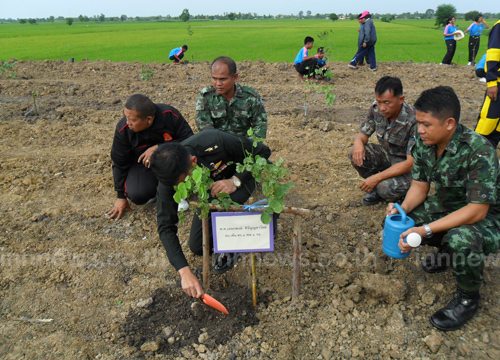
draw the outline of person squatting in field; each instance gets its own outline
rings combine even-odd
[[[437,247],[438,251],[425,259],[422,264],[422,269],[429,273],[445,272],[451,265],[457,285],[453,298],[447,305],[430,316],[430,323],[439,330],[446,331],[457,330],[476,314],[479,307],[480,295],[479,290],[483,281],[484,257],[498,251],[500,239],[500,203],[499,199],[500,181],[499,163],[496,150],[487,139],[459,123],[460,113],[460,102],[453,89],[444,85],[423,92],[415,103],[416,119],[418,124],[417,139],[413,153],[414,161],[412,172],[413,181],[401,207],[415,222],[415,226],[400,235],[399,247],[404,254],[413,248],[403,240],[407,235],[414,232],[421,236],[424,244]],[[387,215],[396,214],[397,210],[390,203],[387,209]],[[431,184],[435,186],[435,191],[430,192]]]
[[[193,135],[193,131],[179,111],[170,105],[160,104],[155,104],[145,95],[135,94],[128,99],[123,110],[124,116],[116,125],[111,153],[113,177],[117,199],[112,209],[106,213],[107,217],[119,220],[126,210],[132,210],[127,199],[138,205],[142,205],[156,197],[157,180],[150,169],[150,158],[160,143],[174,141],[182,141]]]

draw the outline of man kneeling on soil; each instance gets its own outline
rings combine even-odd
[[[410,153],[415,141],[415,110],[406,103],[402,84],[399,78],[395,77],[384,76],[377,83],[375,89],[376,100],[371,107],[354,141],[353,147],[348,155],[352,165],[365,180],[361,183],[360,188],[367,193],[363,199],[363,205],[374,205],[383,200],[398,201],[404,197],[411,184],[411,171],[413,164],[413,158]],[[368,143],[369,137],[375,132],[380,145]]]
[[[482,282],[482,273],[484,266],[484,256],[498,251],[500,239],[500,207],[499,200],[500,174],[497,154],[490,142],[480,135],[459,124],[460,110],[460,102],[452,88],[442,86],[423,92],[415,104],[418,127],[418,136],[414,151],[413,182],[401,207],[415,222],[416,226],[401,234],[399,245],[402,252],[408,252],[412,248],[402,240],[410,233],[416,232],[424,239],[423,243],[438,247],[438,252],[424,260],[422,267],[426,272],[435,273],[445,271],[451,264],[457,283],[457,289],[451,302],[431,316],[430,321],[433,326],[444,331],[460,329],[465,322],[474,316],[479,306],[479,289]],[[398,213],[391,203],[386,210],[388,215]],[[429,195],[432,181],[435,186],[435,194]]]
[[[190,296],[198,298],[203,294],[203,289],[198,279],[191,270],[183,253],[177,234],[178,217],[177,212],[178,207],[173,198],[175,192],[173,186],[183,182],[190,173],[196,164],[209,168],[211,178],[215,181],[211,186],[209,193],[210,200],[220,193],[230,194],[231,199],[237,203],[242,204],[246,202],[255,188],[255,181],[250,172],[236,173],[236,163],[242,163],[248,153],[268,159],[271,153],[269,148],[261,143],[253,149],[253,140],[245,137],[241,137],[216,129],[208,129],[194,135],[181,143],[168,143],[160,145],[151,158],[151,168],[158,179],[157,206],[157,219],[159,236],[166,250],[169,261],[179,273],[183,290]],[[193,217],[189,243],[190,250],[196,255],[203,255],[202,240],[202,221],[196,212]],[[223,273],[233,268],[237,259],[237,255],[223,253],[219,257],[214,267],[214,272]]]
[[[113,163],[113,177],[118,198],[110,211],[106,213],[107,217],[119,220],[126,210],[131,210],[127,197],[138,206],[144,204],[156,197],[157,180],[150,169],[150,157],[159,144],[170,141],[181,141],[193,135],[191,128],[178,110],[171,106],[162,104],[154,104],[146,95],[136,94],[130,97],[125,104],[124,111],[124,116],[117,124],[111,151],[111,156]]]

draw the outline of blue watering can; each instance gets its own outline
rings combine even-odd
[[[399,204],[395,203],[393,207],[398,210],[399,214],[389,215],[385,220],[385,224],[383,232],[383,250],[385,254],[391,257],[396,258],[404,258],[410,255],[411,252],[402,253],[398,245],[401,234],[410,228],[415,226],[414,220],[407,216]]]

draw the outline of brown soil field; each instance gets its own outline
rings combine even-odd
[[[257,253],[259,306],[252,306],[250,260],[244,255],[235,269],[224,275],[211,274],[211,294],[226,305],[230,315],[224,315],[183,294],[176,271],[169,264],[156,231],[156,204],[136,206],[119,221],[111,221],[104,216],[115,201],[111,168],[110,150],[116,122],[122,117],[123,104],[132,93],[143,93],[158,103],[166,103],[178,108],[195,130],[195,104],[199,91],[210,82],[210,64],[205,62],[178,66],[156,63],[72,62],[60,61],[19,61],[15,64],[16,78],[0,77],[0,359],[440,359],[500,359],[500,269],[495,258],[486,265],[480,312],[460,330],[447,333],[434,330],[427,319],[450,300],[456,284],[450,271],[434,275],[425,273],[420,266],[421,259],[434,249],[419,247],[408,259],[392,260],[382,253],[381,226],[387,205],[362,206],[361,179],[351,166],[346,155],[374,98],[374,85],[383,74],[401,77],[408,103],[412,104],[423,90],[439,85],[453,86],[462,103],[462,124],[474,127],[486,86],[478,81],[471,67],[405,63],[380,63],[376,74],[366,69],[350,70],[345,63],[332,63],[336,99],[332,107],[326,105],[325,98],[299,80],[291,63],[238,62],[239,82],[259,90],[269,117],[268,144],[272,150],[272,161],[282,157],[295,185],[287,199],[287,205],[310,209],[313,215],[303,220],[301,252],[302,274],[301,296],[291,300],[293,216],[282,215],[273,253]],[[189,219],[178,231],[190,264],[199,273],[203,260],[188,253],[187,240],[190,223]],[[31,91],[38,91],[39,116],[23,116],[32,106]],[[148,82],[139,78],[144,65],[154,74]],[[305,117],[303,107],[305,98],[309,107]]]

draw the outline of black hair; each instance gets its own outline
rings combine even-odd
[[[159,182],[165,185],[170,186],[175,185],[183,174],[188,174],[191,167],[190,154],[186,147],[177,142],[168,142],[163,144],[162,144],[156,149],[151,157],[150,167]]]
[[[225,56],[220,56],[213,61],[211,65],[211,68],[213,68],[214,64],[220,61],[228,66],[229,74],[230,75],[232,76],[236,74],[237,70],[236,64],[234,60],[229,57]]]
[[[325,51],[324,47],[320,47],[317,49],[317,53],[324,53]]]
[[[384,77],[380,78],[376,84],[375,89],[375,93],[381,95],[385,93],[387,91],[391,91],[393,94],[393,96],[399,96],[403,95],[403,86],[401,81],[398,77],[382,76]]]
[[[363,13],[361,13],[357,15],[357,19],[359,20],[361,18],[362,14]]]
[[[314,42],[314,38],[313,38],[309,36],[307,36],[304,40],[304,45],[307,45],[309,43]]]
[[[416,101],[414,105],[415,109],[422,112],[431,113],[433,117],[437,118],[442,122],[449,118],[454,118],[458,125],[461,111],[460,102],[453,88],[446,86],[440,86],[438,87],[423,91],[420,96]]]
[[[483,14],[478,14],[475,18],[475,22],[478,22],[481,17],[483,17]]]
[[[449,24],[453,18],[457,18],[455,16],[451,16],[447,18],[449,19],[447,20]]]
[[[154,116],[156,112],[155,106],[153,102],[146,96],[141,94],[135,94],[131,96],[128,99],[125,104],[125,108],[129,110],[135,110],[138,114],[142,120],[143,120],[150,116]]]
[[[188,46],[187,45],[183,45],[182,48],[183,49],[185,50],[183,51],[187,51],[188,50]]]

